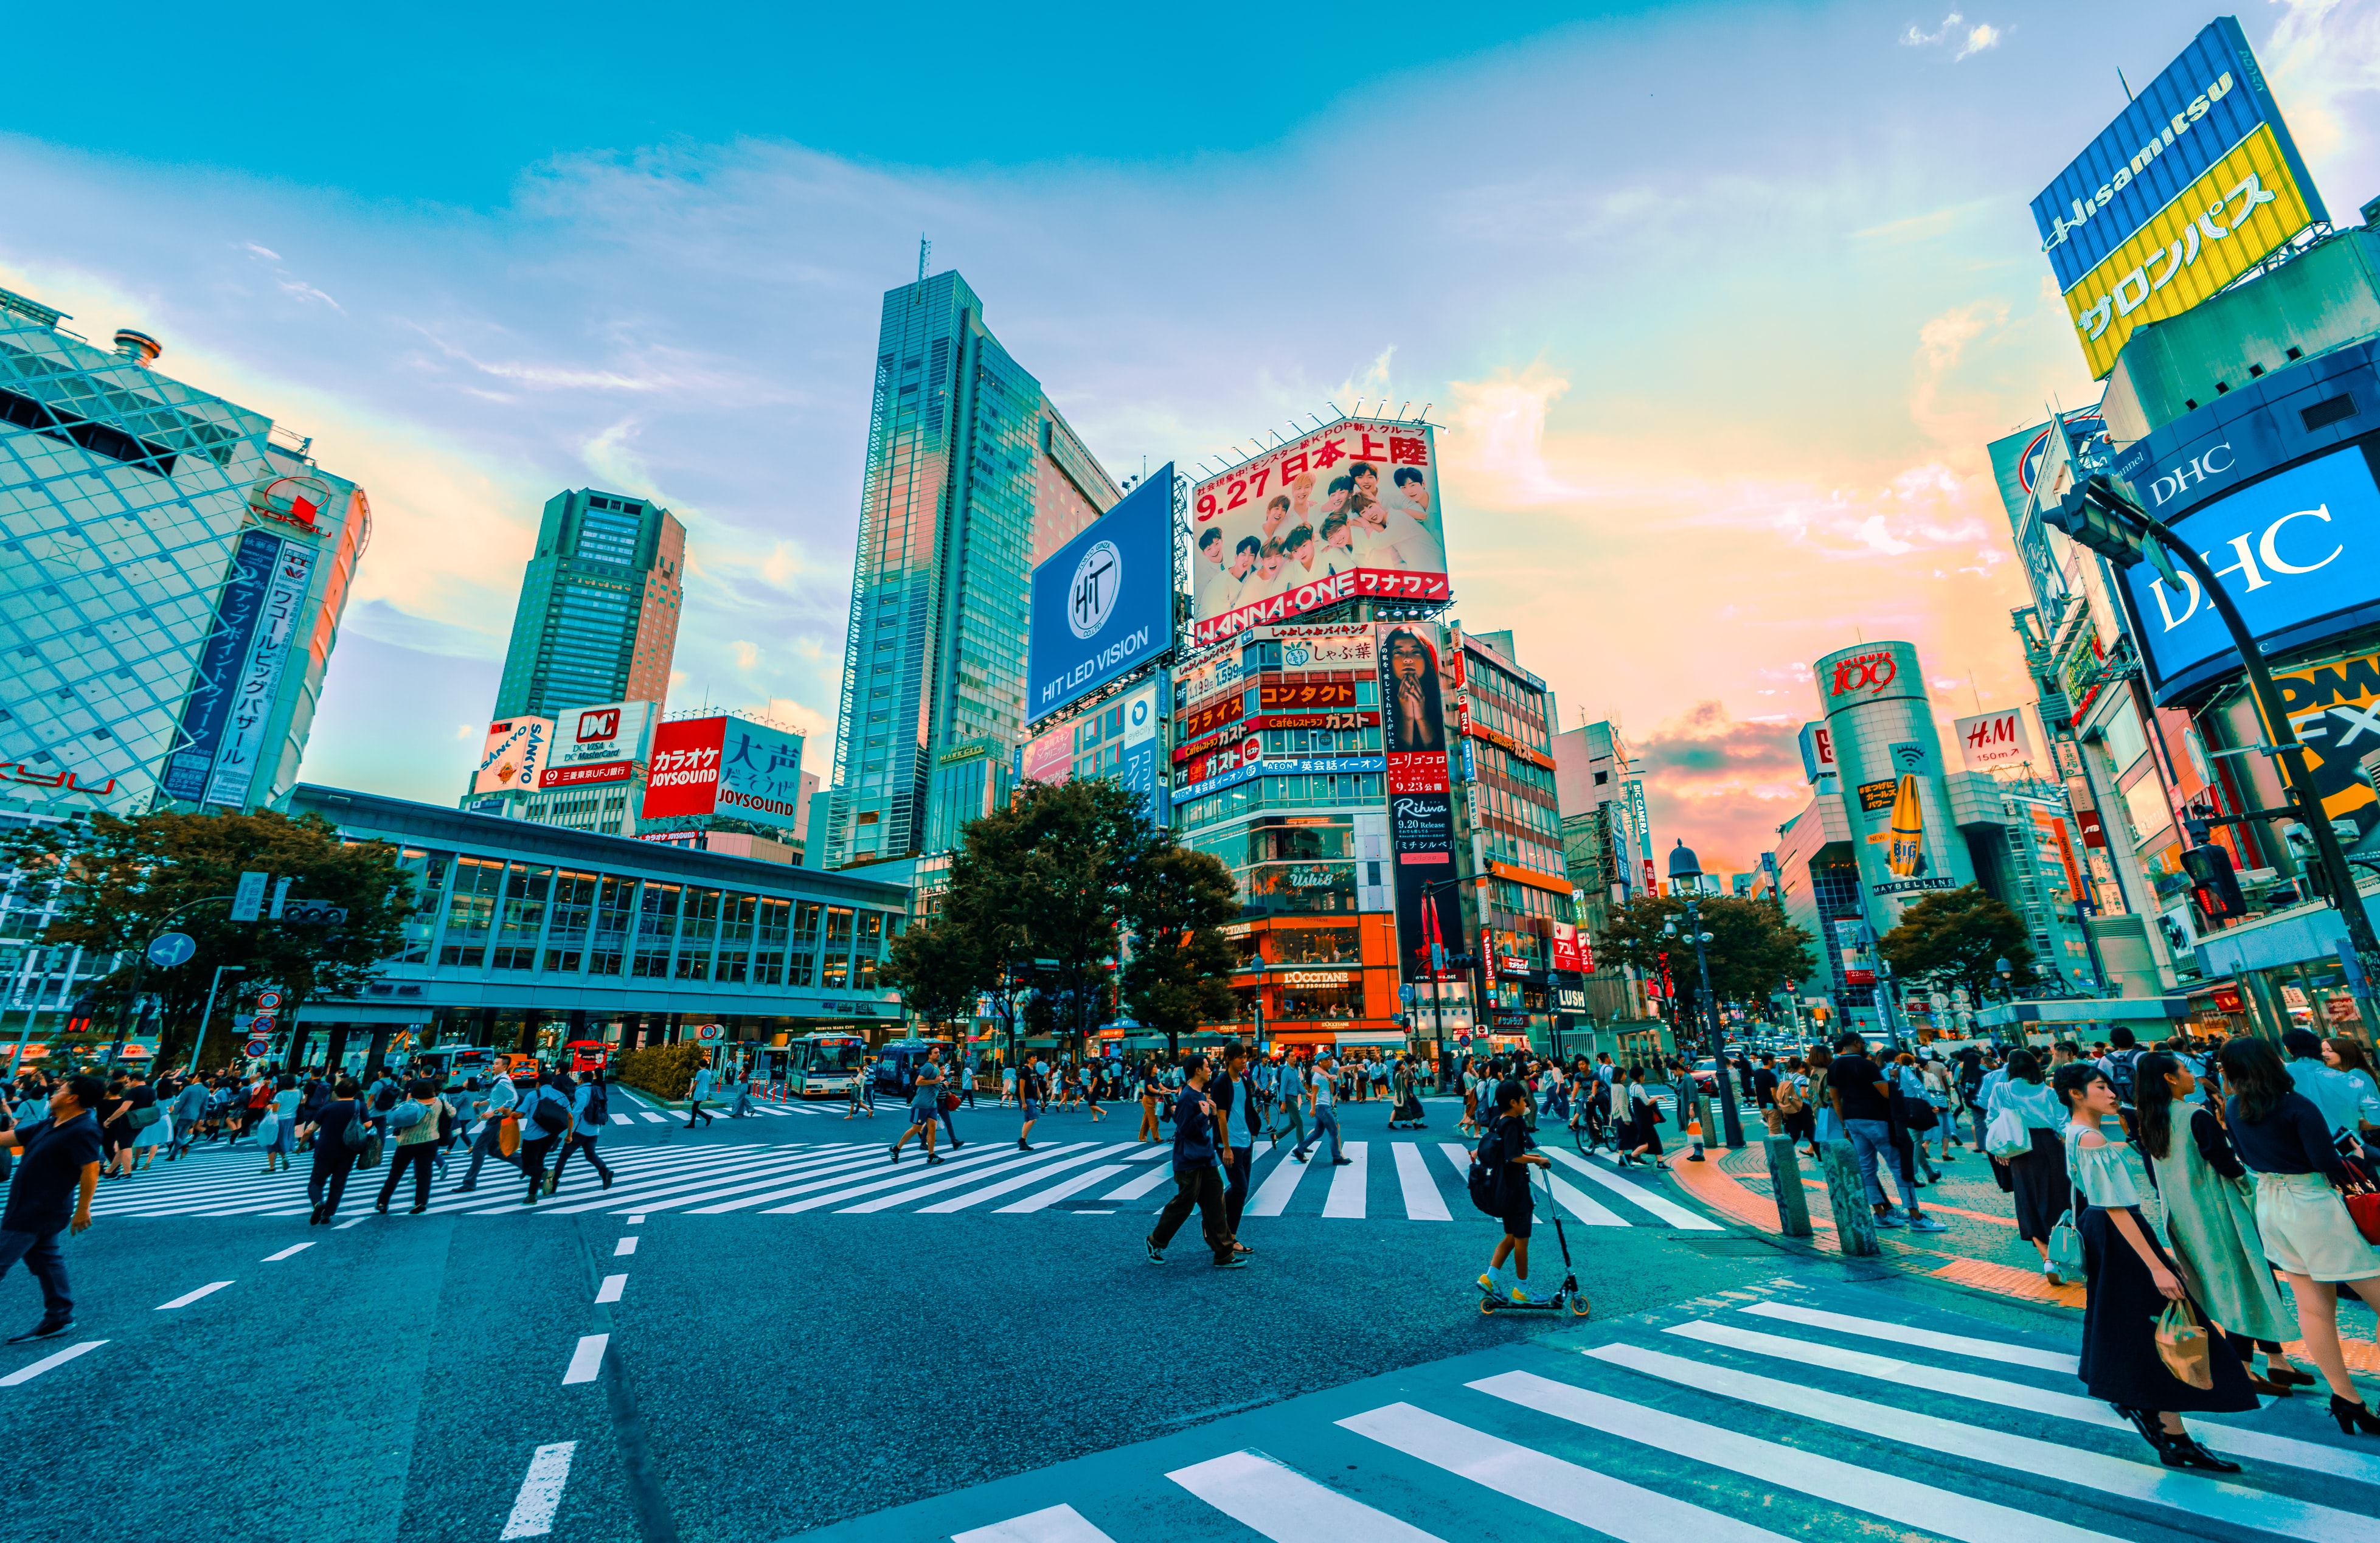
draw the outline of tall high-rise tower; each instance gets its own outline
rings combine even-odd
[[[884,297],[836,745],[829,831],[809,835],[826,841],[828,866],[888,859],[953,844],[959,825],[995,803],[1012,750],[1023,739],[1029,574],[1033,562],[1116,503],[1122,494],[1041,391],[983,325],[981,301],[954,271],[889,290]],[[936,765],[977,760],[986,771],[980,777],[935,779]]]
[[[564,710],[619,700],[651,700],[658,711],[666,695],[682,602],[683,526],[669,512],[647,501],[590,489],[558,493],[544,505],[535,554],[528,564],[492,716],[552,716]]]

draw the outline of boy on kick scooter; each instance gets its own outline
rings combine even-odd
[[[1491,1133],[1482,1140],[1474,1159],[1471,1185],[1475,1205],[1489,1210],[1488,1186],[1492,1184],[1493,1210],[1503,1223],[1503,1233],[1494,1250],[1488,1270],[1477,1278],[1484,1312],[1501,1306],[1558,1306],[1577,1291],[1574,1280],[1566,1278],[1563,1286],[1545,1295],[1533,1294],[1529,1285],[1528,1245],[1534,1221],[1530,1166],[1551,1167],[1550,1158],[1530,1150],[1525,1121],[1533,1100],[1524,1083],[1509,1078],[1496,1087],[1495,1100],[1500,1113]]]

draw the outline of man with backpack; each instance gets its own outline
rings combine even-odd
[[[1521,1304],[1545,1300],[1528,1290],[1528,1244],[1533,1223],[1533,1197],[1528,1166],[1551,1167],[1550,1159],[1531,1149],[1526,1120],[1533,1099],[1525,1083],[1510,1077],[1495,1087],[1496,1117],[1475,1149],[1466,1183],[1475,1209],[1500,1220],[1503,1228],[1488,1270],[1476,1279],[1482,1293]]]
[[[473,1191],[482,1163],[492,1154],[503,1159],[501,1138],[514,1114],[519,1097],[516,1085],[508,1078],[497,1077],[485,1100],[475,1100],[477,1112],[484,1116],[484,1122],[470,1148],[470,1160],[464,1181],[455,1192],[461,1193]]]
[[[535,1205],[547,1184],[544,1158],[569,1130],[574,1118],[572,1089],[554,1074],[549,1073],[536,1078],[522,1094],[516,1116],[519,1123],[520,1144],[515,1159],[527,1175],[528,1189],[521,1204]]]
[[[2116,1094],[2119,1115],[2127,1132],[2134,1132],[2138,1128],[2135,1106],[2137,1063],[2143,1052],[2137,1047],[2133,1031],[2127,1026],[2119,1023],[2109,1032],[2110,1050],[2099,1062],[2099,1068],[2107,1076]]]
[[[1238,1250],[1227,1220],[1219,1149],[1228,1139],[1220,1132],[1214,1104],[1205,1092],[1210,1068],[1206,1056],[1191,1053],[1184,1065],[1185,1086],[1176,1100],[1172,1148],[1176,1192],[1164,1208],[1152,1233],[1145,1240],[1145,1252],[1151,1264],[1164,1264],[1164,1250],[1194,1208],[1199,1212],[1203,1235],[1218,1269],[1240,1268],[1246,1264],[1246,1256]]]
[[[600,1071],[589,1069],[578,1074],[579,1085],[573,1094],[574,1125],[545,1186],[545,1194],[552,1195],[559,1188],[565,1166],[572,1153],[582,1150],[598,1173],[601,1189],[611,1188],[615,1173],[602,1161],[597,1150],[597,1141],[609,1121],[608,1092]]]
[[[415,1199],[408,1214],[420,1214],[426,1210],[432,1178],[431,1159],[437,1149],[442,1122],[451,1120],[451,1111],[436,1092],[436,1084],[428,1078],[415,1078],[407,1085],[407,1100],[389,1112],[388,1125],[396,1144],[374,1208],[376,1212],[385,1214],[403,1174],[410,1167],[415,1174]]]

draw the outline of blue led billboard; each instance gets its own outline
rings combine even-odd
[[[2204,556],[2261,646],[2270,651],[2290,650],[2380,618],[2380,489],[2362,445],[2350,445],[2301,463],[2225,496],[2204,503],[2171,523],[2176,534]],[[2240,667],[2226,627],[2190,574],[2183,573],[2184,591],[2177,594],[2143,562],[2125,569],[2124,587],[2136,635],[2143,646],[2149,678],[2161,704]]]
[[[1026,707],[1028,722],[1045,719],[1127,672],[1168,653],[1174,642],[1172,466],[1169,463],[1033,570]]]

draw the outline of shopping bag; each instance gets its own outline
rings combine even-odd
[[[2350,1160],[2344,1164],[2350,1179],[2343,1199],[2350,1218],[2367,1243],[2380,1244],[2380,1190],[2365,1169]]]
[[[2048,1243],[2048,1261],[2062,1277],[2082,1272],[2083,1265],[2083,1251],[2078,1230],[2073,1223],[2073,1213],[2070,1209],[2053,1228]]]
[[[501,1156],[508,1160],[514,1157],[517,1151],[520,1144],[518,1123],[516,1119],[506,1118],[501,1120],[497,1141],[498,1149]]]
[[[2209,1336],[2186,1300],[2168,1303],[2157,1320],[2155,1335],[2158,1355],[2173,1377],[2193,1388],[2206,1391],[2213,1386]]]
[[[280,1123],[277,1112],[266,1113],[255,1128],[256,1138],[261,1147],[270,1148],[276,1143]]]
[[[2032,1149],[2031,1135],[2020,1113],[2012,1109],[2002,1109],[1992,1115],[1985,1133],[1985,1149],[1989,1156],[2006,1160],[2016,1156],[2028,1154]]]

